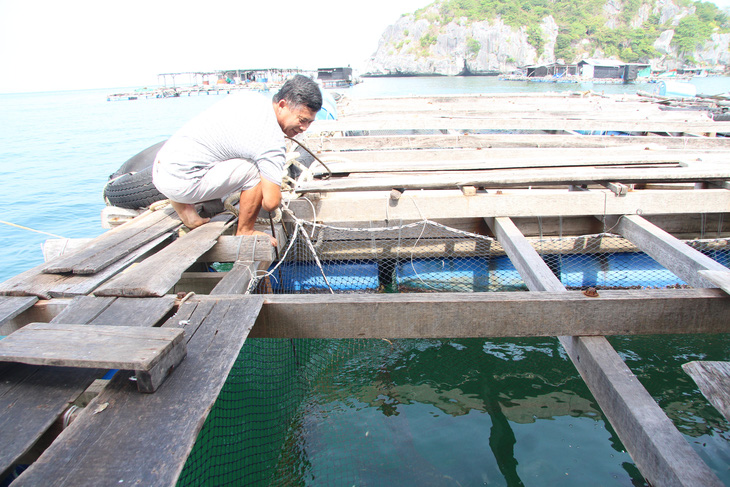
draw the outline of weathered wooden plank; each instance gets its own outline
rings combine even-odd
[[[200,302],[194,298],[183,304],[180,310],[165,326],[184,326],[188,341],[188,356],[155,394],[138,394],[131,390],[128,373],[118,372],[106,388],[48,450],[14,482],[18,486],[54,485],[60,486],[137,485],[174,485],[202,426],[260,310],[263,298],[259,296],[241,296],[237,299]],[[98,405],[107,405],[101,413],[93,414]]]
[[[233,266],[213,289],[210,294],[212,295],[229,294],[242,294],[247,290],[259,267],[258,262],[242,261],[236,261]]]
[[[273,247],[270,242],[270,238],[265,236],[258,235],[256,236],[220,236],[214,246],[200,257],[198,261],[205,262],[236,262],[237,260],[248,261],[273,261],[275,256]]]
[[[382,221],[418,221],[425,218],[433,220],[508,216],[513,217],[558,217],[633,214],[655,215],[678,214],[727,213],[730,206],[730,191],[713,189],[690,191],[658,190],[643,190],[631,191],[624,197],[617,197],[608,190],[594,190],[587,192],[570,192],[566,190],[504,190],[481,193],[466,198],[459,191],[406,191],[398,201],[391,201],[386,205],[388,193],[348,194],[329,193],[326,198],[309,197],[305,199],[291,201],[288,207],[302,219],[311,220],[315,215],[318,221],[353,222]]]
[[[76,274],[92,274],[98,272],[142,246],[181,225],[179,218],[173,209],[170,207],[163,210],[147,214],[134,220],[127,225],[118,227],[105,233],[93,240],[83,249],[65,257],[49,262],[42,270],[47,273],[63,273],[72,272]]]
[[[503,117],[485,118],[478,116],[470,118],[416,116],[412,117],[377,118],[373,117],[361,120],[352,120],[345,118],[335,121],[317,121],[307,130],[311,137],[321,133],[384,130],[425,130],[434,131],[459,130],[464,131],[497,130],[600,131],[600,132],[615,131],[621,132],[684,133],[692,134],[715,133],[725,128],[722,124],[711,120],[704,121],[694,120],[688,121],[676,120],[610,120],[606,119],[588,120],[582,117],[574,119],[526,119],[514,118],[510,115]]]
[[[50,299],[54,297],[71,297],[88,294],[104,282],[162,244],[170,238],[172,234],[166,234],[137,249],[123,258],[97,273],[92,275],[58,274],[43,274],[44,264],[39,265],[8,280],[0,285],[0,295],[23,296],[36,296],[42,299]]]
[[[694,380],[703,394],[716,409],[730,422],[730,362],[710,361],[693,361],[682,365],[683,370]]]
[[[706,270],[729,274],[730,270],[704,254],[688,246],[663,230],[657,227],[638,215],[626,215],[620,217],[614,230],[627,238],[648,255],[689,284],[695,287],[717,287],[714,283],[700,275],[697,271]]]
[[[730,138],[714,137],[680,137],[640,136],[624,137],[589,135],[529,134],[442,134],[438,135],[392,135],[370,136],[337,136],[325,135],[306,137],[306,143],[309,148],[316,151],[345,151],[341,154],[345,157],[356,151],[395,149],[423,149],[472,148],[476,149],[495,148],[613,148],[642,144],[648,147],[660,147],[676,149],[691,148],[710,148],[725,149],[730,148]]]
[[[32,306],[38,301],[38,297],[0,297],[0,326],[11,320]]]
[[[574,333],[589,335],[618,335],[680,333],[722,333],[730,330],[727,314],[730,309],[730,299],[719,289],[675,289],[669,290],[599,290],[599,298],[591,298],[578,291],[529,293],[521,292],[391,294],[353,295],[347,294],[267,295],[260,321],[250,336],[265,337],[337,338],[388,338],[557,336]]]
[[[727,293],[730,294],[730,272],[721,270],[699,270],[698,272],[701,277],[711,282],[718,287],[722,289]]]
[[[700,158],[704,162],[720,162],[727,157],[727,151],[692,151],[684,150],[666,151],[648,151],[639,146],[632,149],[618,148],[608,152],[604,149],[516,149],[448,150],[354,151],[346,153],[321,153],[320,158],[333,173],[359,173],[411,171],[465,171],[497,169],[599,166],[628,166],[637,165],[648,166],[675,165],[684,162],[688,164]],[[320,163],[310,167],[315,175],[326,175],[327,171]]]
[[[99,325],[93,326],[53,323],[31,323],[0,341],[0,361],[24,363],[31,365],[138,370],[149,370],[183,338],[183,330],[175,328],[152,328],[148,327]]]
[[[76,398],[96,379],[103,376],[105,369],[92,370],[62,367],[41,367],[22,364],[0,363],[0,412],[0,446],[0,472],[7,470],[34,445],[41,436]],[[141,326],[152,326],[165,317],[174,304],[174,297],[167,296],[162,298],[148,299],[126,299],[83,297],[78,298],[57,315],[53,322],[67,322],[97,324],[108,324],[105,320],[118,318],[120,312],[127,311],[131,301],[135,302],[140,312],[135,315],[135,321],[128,321],[124,324],[137,324]]]
[[[126,272],[115,277],[94,292],[98,296],[163,296],[179,279],[183,272],[215,244],[216,240],[228,226],[228,222],[234,217],[229,214],[221,214],[212,218],[210,222],[191,231],[171,244],[163,250],[148,258]]]
[[[571,336],[567,334],[557,334],[559,340],[644,477],[653,485],[718,486],[723,485],[715,474],[700,458],[630,370],[604,336]],[[567,293],[558,279],[508,218],[496,218],[488,221],[499,238],[513,263],[520,273],[524,273],[526,283],[532,291],[555,291],[558,295]],[[631,313],[612,317],[617,322],[632,322],[635,316]],[[655,320],[652,314],[639,314],[637,318]],[[586,299],[600,300],[605,291],[601,291],[599,296]],[[577,320],[591,320],[590,316],[582,315]],[[583,334],[574,330],[567,333],[574,335]],[[618,311],[627,311],[622,307],[617,307]]]
[[[490,188],[501,188],[519,186],[581,184],[595,184],[604,182],[643,183],[666,181],[694,181],[721,180],[730,178],[730,168],[715,165],[702,168],[698,167],[667,167],[646,169],[640,168],[611,168],[601,167],[573,169],[553,168],[533,169],[529,171],[509,170],[464,171],[423,174],[414,173],[365,178],[344,178],[321,181],[317,180],[302,183],[294,190],[299,193],[345,191],[369,191],[390,190],[394,188],[417,189],[446,189],[467,186]]]

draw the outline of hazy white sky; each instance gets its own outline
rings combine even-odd
[[[370,0],[359,2],[336,0],[256,0],[65,0],[0,0],[0,92],[105,87],[118,87],[157,84],[157,73],[243,68],[296,67],[307,69],[352,65],[356,69],[376,50],[382,31],[404,14],[429,4],[433,0]]]
[[[32,91],[62,89],[156,85],[158,73],[244,68],[293,67],[308,69],[351,65],[355,68],[364,68],[365,60],[376,50],[382,31],[404,14],[430,4],[433,0],[370,0],[358,2],[338,0],[214,0],[207,2],[196,0],[0,0],[0,92]],[[730,6],[730,0],[716,0],[719,6]]]

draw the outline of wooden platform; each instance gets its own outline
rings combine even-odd
[[[730,237],[730,137],[730,123],[714,122],[701,112],[664,111],[655,103],[630,96],[544,94],[444,96],[341,101],[339,121],[316,121],[301,139],[321,159],[285,198],[284,222],[275,225],[282,252],[297,220],[370,228],[427,220],[496,239],[528,287],[530,292],[296,295],[246,295],[251,280],[277,257],[267,237],[233,237],[231,215],[220,215],[208,224],[179,236],[180,223],[170,209],[145,214],[91,241],[62,243],[48,262],[0,284],[0,327],[27,329],[43,305],[55,324],[119,325],[184,331],[187,356],[154,394],[140,394],[130,379],[135,371],[119,371],[103,391],[47,449],[33,448],[70,404],[109,367],[120,368],[121,361],[95,362],[98,371],[0,362],[0,472],[7,471],[32,450],[41,453],[12,485],[174,485],[229,371],[247,337],[390,338],[557,336],[645,479],[652,485],[721,486],[721,482],[690,446],[604,337],[613,334],[730,333],[728,269],[683,242],[685,238]],[[534,237],[596,234],[609,230],[630,242],[633,251],[644,252],[692,288],[600,290],[595,298],[565,288],[534,248]],[[394,248],[368,241],[343,253],[327,242],[316,242],[322,255],[338,260],[386,257]],[[233,263],[228,273],[207,273],[211,262]]]

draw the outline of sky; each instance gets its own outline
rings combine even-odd
[[[0,0],[0,93],[157,85],[159,73],[271,67],[312,69],[350,65],[358,70],[364,68],[365,61],[376,51],[382,32],[402,15],[430,4],[433,0],[370,0],[362,2],[335,0],[282,0],[274,1],[226,0],[196,1],[184,0]]]
[[[376,50],[382,32],[402,15],[431,4],[433,0],[370,0],[359,2],[336,0],[280,0],[276,1],[226,0],[203,1],[199,0],[0,0],[0,93],[158,85],[158,74],[243,68],[297,68],[312,70],[322,67],[351,66],[362,71],[366,61]],[[730,0],[715,0],[717,6],[730,8]]]

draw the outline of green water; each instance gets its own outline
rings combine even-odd
[[[317,485],[400,486],[647,485],[555,338],[511,340],[294,340],[248,339],[181,478],[181,485]],[[730,481],[730,425],[709,405],[680,366],[691,359],[728,360],[730,337],[718,336],[618,337],[610,341],[698,453],[727,485]]]

